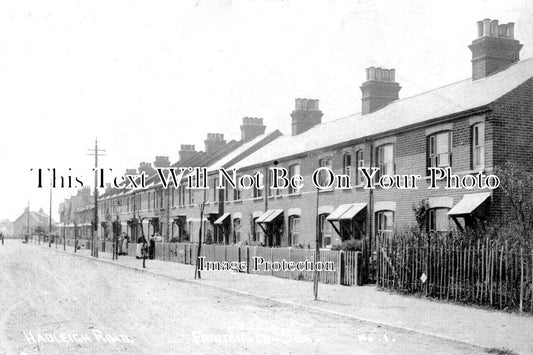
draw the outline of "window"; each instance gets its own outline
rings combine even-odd
[[[377,176],[380,177],[384,175],[394,175],[394,147],[391,143],[387,145],[384,145],[377,148],[377,166],[379,169]]]
[[[351,174],[351,164],[352,158],[351,153],[347,152],[346,151],[343,155],[343,167],[342,174],[350,176]]]
[[[433,232],[440,232],[449,230],[449,219],[447,214],[448,212],[448,208],[435,208],[429,210],[428,221],[428,231]]]
[[[236,186],[234,190],[233,188],[233,198],[236,202],[237,201],[241,199],[241,191],[240,191],[238,186]],[[237,176],[237,180],[238,182],[238,178]]]
[[[484,169],[484,136],[485,136],[484,132],[485,124],[483,123],[479,123],[473,126],[472,137],[472,144],[473,166],[474,169]]]
[[[263,230],[257,221],[257,219],[260,217],[257,217],[253,219],[253,240],[254,242],[264,244],[264,239]]]
[[[213,180],[213,202],[217,202],[218,201],[218,197],[219,191],[217,188],[218,180],[219,179],[215,178]]]
[[[300,236],[300,216],[295,215],[289,217],[289,246],[297,246],[301,243]]]
[[[159,204],[159,208],[164,208],[164,207],[163,190],[159,190],[158,193]]]
[[[327,186],[331,183],[329,179],[330,179],[330,175],[326,169],[320,171],[319,180],[320,186]],[[332,170],[332,165],[331,158],[324,158],[319,160],[319,167],[322,168],[327,168],[331,170]]]
[[[261,198],[263,195],[263,189],[257,187],[257,186],[254,182],[253,189],[253,198]],[[259,181],[263,181],[263,179],[261,178],[263,174],[260,171],[259,174]]]
[[[188,188],[188,204],[191,205],[194,203],[194,199],[193,192],[192,188]]]
[[[241,220],[240,218],[235,218],[233,221],[233,243],[236,244],[240,242],[240,238]]]
[[[171,204],[172,206],[176,206],[175,201],[175,197],[177,189],[174,186],[172,189],[172,200]]]
[[[362,185],[363,183],[363,173],[358,169],[364,167],[364,151],[361,149],[356,152],[356,185]]]
[[[294,176],[299,175],[300,175],[300,164],[294,164],[289,166],[289,182]],[[293,187],[289,185],[288,189],[288,193],[291,194],[296,194],[300,193],[300,189],[293,188]]]
[[[146,205],[147,209],[150,209],[150,206],[151,194],[149,191],[147,194],[147,203]]]
[[[321,247],[326,248],[330,248],[332,243],[332,228],[331,223],[327,221],[327,214],[323,214],[319,216],[319,226],[321,241]]]
[[[270,178],[268,184],[268,189],[269,197],[272,197],[281,195],[280,189],[278,188],[272,188],[271,186],[273,182],[274,175],[272,171],[270,171],[269,176]]]
[[[179,204],[180,206],[184,206],[186,203],[185,185],[181,185],[179,189]]]
[[[376,230],[379,236],[380,235],[391,235],[393,231],[394,217],[394,212],[390,211],[379,211],[376,215]]]
[[[429,136],[429,152],[428,167],[452,167],[452,136],[451,132],[442,132]]]

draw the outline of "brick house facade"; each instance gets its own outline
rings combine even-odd
[[[529,138],[533,132],[533,59],[519,61],[520,43],[514,39],[514,23],[499,24],[497,20],[478,21],[478,36],[469,47],[472,52],[472,77],[455,83],[407,98],[399,98],[400,84],[395,81],[395,69],[367,68],[367,81],[361,85],[362,95],[361,113],[323,122],[318,100],[297,98],[294,111],[290,113],[292,134],[282,135],[277,131],[266,132],[261,120],[244,118],[240,142],[225,142],[220,134],[208,134],[205,152],[196,152],[192,146],[183,144],[179,160],[172,167],[208,167],[207,190],[189,190],[184,187],[163,189],[150,164],[140,166],[138,171],[151,169],[147,188],[140,190],[108,190],[100,200],[100,219],[118,219],[126,232],[135,237],[141,224],[145,236],[160,232],[164,239],[197,242],[199,226],[203,223],[205,241],[216,243],[314,248],[318,232],[320,247],[330,247],[350,239],[361,239],[371,249],[375,235],[416,225],[413,205],[425,200],[430,210],[424,229],[441,231],[462,228],[480,219],[504,217],[509,208],[500,190],[478,189],[444,189],[445,181],[438,181],[438,189],[428,189],[428,167],[450,167],[453,174],[462,177],[479,173],[492,174],[494,167],[512,161],[522,164],[528,163],[533,151]],[[212,189],[219,181],[217,168],[236,169],[238,176],[262,173],[268,185],[269,175],[268,168],[281,167],[303,176],[304,185],[300,190]],[[384,188],[364,189],[359,167],[379,167],[381,175],[421,175],[417,189]],[[313,174],[318,167],[328,167],[336,174],[349,175],[354,186],[348,189],[317,190],[311,183]],[[198,205],[207,200],[202,222]],[[155,165],[170,166],[168,159],[156,160]]]

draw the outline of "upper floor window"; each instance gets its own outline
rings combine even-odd
[[[343,155],[343,167],[342,174],[350,176],[351,172],[352,157],[351,153],[347,152],[346,151]]]
[[[233,188],[233,200],[237,201],[240,200],[241,200],[241,192],[237,185],[234,190]]]
[[[378,235],[391,235],[393,231],[394,219],[394,212],[392,211],[380,211],[376,213],[376,230]]]
[[[158,198],[159,204],[159,208],[164,208],[164,204],[163,191],[162,189],[158,191]]]
[[[358,169],[364,167],[364,153],[363,149],[361,149],[356,152],[356,185],[362,185],[363,183],[363,173]]]
[[[270,180],[268,182],[268,186],[265,188],[268,188],[269,197],[277,196],[281,195],[281,190],[278,188],[272,188],[271,185],[273,184],[274,174],[271,170],[269,173]]]
[[[449,131],[433,134],[429,138],[428,166],[429,167],[452,167],[452,133]]]
[[[379,168],[378,175],[380,177],[384,175],[394,175],[394,145],[390,144],[386,144],[377,148],[377,158],[376,156],[377,167]]]
[[[319,182],[320,186],[328,186],[330,183],[329,178],[330,180],[330,174],[324,169],[322,169],[319,174]],[[326,168],[330,170],[332,170],[332,162],[331,158],[323,158],[319,160],[319,167],[322,168]]]
[[[259,198],[263,196],[263,189],[258,187],[254,182],[253,189],[253,198]],[[263,181],[264,179],[261,178],[262,174],[263,175],[260,171],[259,173],[259,180]]]
[[[217,202],[218,201],[219,193],[219,189],[217,188],[218,182],[218,178],[214,178],[213,181],[213,187],[212,185],[213,191],[213,202]]]
[[[479,123],[474,125],[472,129],[472,144],[473,166],[474,169],[484,169],[484,141],[485,133],[484,135],[485,127],[485,123]]]
[[[300,172],[300,164],[294,164],[289,166],[289,181],[291,181],[294,176],[302,174]],[[288,193],[291,194],[296,194],[300,192],[300,189],[293,188],[293,187],[289,185],[288,189]]]

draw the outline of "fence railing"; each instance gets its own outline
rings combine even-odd
[[[512,246],[505,242],[501,243],[487,240],[471,242],[458,241],[435,238],[416,239],[412,238],[390,238],[382,237],[377,240],[377,252],[376,272],[378,286],[404,293],[421,293],[430,297],[489,306],[501,309],[514,309],[533,312],[533,250],[525,250],[517,246]]]
[[[282,263],[283,261],[297,263],[312,262],[316,260],[316,251],[312,249],[284,248],[273,248],[254,246],[203,244],[201,250],[201,256],[205,256],[205,261],[228,262],[240,262],[245,261],[247,265],[247,273],[266,275],[289,279],[312,281],[315,272],[307,270],[280,270],[266,269],[260,266],[258,270],[254,269],[256,258],[261,258],[272,265],[275,262]],[[361,278],[359,274],[361,260],[359,252],[349,251],[320,250],[320,261],[332,263],[334,271],[319,271],[319,281],[328,284],[357,285],[361,284]],[[160,260],[195,265],[198,248],[198,244],[182,243],[173,243],[155,242],[154,258]],[[101,252],[111,253],[113,246],[112,241],[99,241],[98,246]],[[127,255],[135,257],[137,254],[138,243],[128,243]],[[77,239],[78,247],[82,249],[91,249],[91,240]],[[65,245],[71,247],[75,245],[75,239],[65,238]],[[57,244],[64,244],[61,237]],[[32,241],[39,243],[37,237]]]

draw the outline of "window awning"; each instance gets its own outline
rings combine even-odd
[[[449,216],[459,216],[470,215],[474,213],[480,207],[490,198],[491,194],[489,191],[485,193],[467,194],[463,196],[463,197],[448,213]]]
[[[268,210],[255,221],[258,223],[270,223],[280,215],[283,213],[283,209],[277,209],[273,210]]]
[[[230,213],[225,213],[215,221],[214,224],[218,225],[222,225],[226,219],[230,216]]]
[[[367,207],[367,203],[356,203],[352,204],[343,204],[338,206],[327,218],[328,221],[351,220],[358,214]]]

